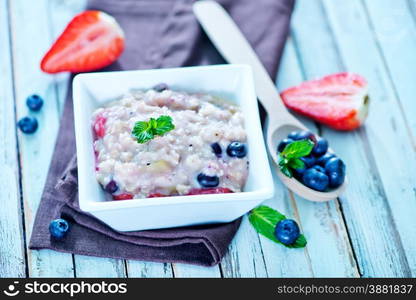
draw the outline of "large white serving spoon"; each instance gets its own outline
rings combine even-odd
[[[267,136],[267,146],[271,157],[278,165],[277,154],[277,145],[283,139],[292,131],[297,130],[307,130],[303,124],[290,114],[284,105],[276,88],[273,82],[252,48],[234,22],[225,10],[217,2],[205,0],[207,1],[198,1],[194,3],[193,10],[197,18],[205,32],[221,54],[229,63],[246,64],[253,68],[255,87],[258,98],[268,114],[268,123],[266,128]],[[342,193],[346,186],[347,180],[339,188],[326,192],[319,192],[309,188],[293,178],[289,178],[281,172],[279,168],[276,167],[278,175],[284,184],[291,190],[302,197],[312,201],[326,201],[334,199]]]

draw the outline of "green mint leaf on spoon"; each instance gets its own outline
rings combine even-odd
[[[133,128],[132,133],[133,137],[135,137],[137,142],[142,144],[147,142],[151,140],[157,136],[161,136],[170,131],[174,129],[175,127],[170,116],[162,115],[156,119],[152,118],[148,121],[140,121],[136,122]]]
[[[306,246],[307,242],[305,237],[301,234],[294,243],[290,245],[286,245],[282,243],[276,238],[274,234],[275,228],[278,223],[287,217],[272,208],[262,205],[255,208],[250,212],[248,217],[250,222],[256,231],[267,238],[275,242],[283,245],[289,248],[302,248]]]
[[[314,146],[314,142],[304,139],[306,140],[295,141],[287,145],[284,149],[279,155],[279,167],[283,174],[292,179],[293,174],[291,169],[301,169],[305,167],[304,162],[299,158],[306,156],[310,154]]]
[[[286,158],[298,158],[306,156],[310,154],[315,144],[311,141],[306,139],[304,140],[295,141],[287,145],[281,153],[281,157],[282,156]]]

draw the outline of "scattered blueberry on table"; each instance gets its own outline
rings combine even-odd
[[[286,216],[278,211],[268,206],[260,205],[249,212],[248,218],[250,223],[258,233],[271,240],[274,242],[281,244],[288,248],[302,248],[306,246],[307,242],[306,237],[302,234],[298,225],[295,220],[286,218]]]
[[[19,128],[23,133],[27,134],[31,134],[35,132],[37,130],[38,126],[38,122],[36,118],[27,116],[19,120],[17,124]]]
[[[294,177],[306,186],[317,191],[324,192],[341,186],[345,182],[346,168],[345,163],[333,153],[328,151],[329,147],[328,141],[321,137],[315,136],[311,131],[294,131],[289,134],[287,138],[283,139],[277,146],[277,150],[279,157],[279,167],[286,176],[290,177]]]
[[[298,238],[300,235],[300,230],[298,225],[295,220],[289,219],[285,219],[280,221],[276,225],[274,233],[277,240],[286,245],[290,245],[294,243]]]
[[[69,223],[64,219],[59,218],[59,219],[52,220],[49,226],[49,230],[52,237],[58,240],[62,240],[66,235],[70,228]]]
[[[26,104],[28,108],[32,111],[38,111],[42,108],[44,100],[43,102],[43,100],[39,95],[33,94],[26,99]]]

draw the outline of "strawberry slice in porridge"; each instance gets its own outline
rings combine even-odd
[[[164,84],[145,91],[133,91],[101,108],[97,109],[92,115],[92,128],[94,135],[94,151],[96,155],[96,176],[98,181],[114,200],[122,200],[179,195],[189,195],[230,192],[240,192],[244,187],[248,175],[247,140],[242,113],[238,107],[208,94],[177,91],[171,90]],[[169,131],[161,132],[165,125],[167,119],[173,123]],[[137,127],[143,131],[138,136],[133,134]],[[161,128],[155,128],[153,132],[149,131],[152,126],[158,126],[161,120]]]

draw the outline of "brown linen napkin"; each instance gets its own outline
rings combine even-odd
[[[117,232],[90,215],[80,210],[78,204],[77,175],[72,99],[70,90],[67,97],[55,149],[41,201],[34,224],[30,245],[31,250],[44,248],[77,254],[105,257],[163,262],[178,262],[209,266],[219,263],[240,224],[241,218],[231,223],[133,232]],[[114,16],[125,31],[126,39],[126,49],[119,60],[104,70],[125,70],[225,63],[200,28],[192,12],[192,4],[195,0],[89,0],[88,9],[102,10]],[[270,75],[274,77],[287,35],[294,0],[218,0],[232,16],[255,49]],[[50,221],[61,216],[71,222],[71,229],[64,241],[58,242],[51,239],[48,229]]]

